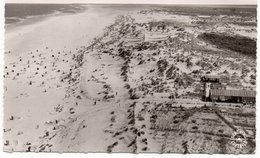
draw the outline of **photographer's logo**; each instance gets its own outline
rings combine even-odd
[[[245,147],[247,145],[246,134],[244,131],[238,129],[238,130],[233,133],[232,134],[231,139],[231,143],[236,149],[240,149]]]

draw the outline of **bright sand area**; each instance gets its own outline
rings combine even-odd
[[[74,67],[73,54],[77,54],[81,50],[95,37],[102,34],[104,28],[112,23],[119,12],[103,9],[93,8],[89,8],[83,13],[56,16],[45,18],[44,20],[10,29],[7,28],[5,35],[5,68],[4,121],[4,135],[5,151],[37,151],[48,150],[53,144],[57,145],[49,151],[73,151],[77,150],[86,151],[104,151],[105,144],[104,143],[103,129],[106,117],[98,117],[101,115],[109,114],[111,108],[104,104],[100,106],[93,106],[93,96],[85,99],[77,100],[73,97],[67,96],[67,92],[72,85],[60,81],[63,75],[70,71],[81,71]],[[97,64],[95,57],[89,54],[89,63],[93,63],[95,67],[90,64],[84,65],[84,71],[83,82],[90,77],[89,72],[100,66],[103,61],[101,60]],[[117,70],[118,62],[115,62],[109,58],[105,57],[104,60],[111,60],[110,71],[116,70],[108,77],[112,82],[120,80],[113,76]],[[85,124],[89,127],[84,132],[84,140],[79,134],[79,128]],[[86,84],[89,94],[93,95],[97,94],[92,91],[93,84]],[[77,146],[73,145],[72,138],[77,137]],[[79,110],[79,112],[75,111],[75,105]],[[69,116],[77,112],[76,116]],[[99,111],[99,115],[94,114]],[[79,123],[74,123],[77,119]],[[62,130],[65,125],[66,129]],[[49,129],[54,127],[56,129]]]

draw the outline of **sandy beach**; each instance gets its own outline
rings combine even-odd
[[[33,144],[46,135],[50,122],[57,121],[62,121],[60,114],[58,115],[57,109],[62,107],[64,111],[68,112],[70,108],[76,107],[74,98],[70,97],[65,101],[66,92],[71,85],[61,81],[61,78],[71,70],[72,71],[74,63],[73,56],[80,54],[79,50],[83,50],[83,47],[90,43],[93,38],[102,35],[103,29],[111,24],[118,13],[112,14],[103,10],[103,11],[93,8],[89,8],[85,12],[76,14],[55,16],[46,18],[41,21],[37,21],[28,25],[20,26],[15,29],[7,29],[5,36],[5,78],[5,92],[4,101],[6,106],[4,109],[6,125],[5,130],[10,132],[5,132],[5,138],[12,148],[5,148],[6,151],[24,151],[28,150],[28,144]],[[88,104],[92,105],[92,100],[91,103],[85,102],[83,106],[88,107]],[[81,106],[82,102],[78,102],[77,106]]]

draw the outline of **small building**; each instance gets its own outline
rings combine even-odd
[[[155,21],[148,23],[148,30],[151,31],[166,30],[167,26],[164,22],[158,22]]]
[[[204,82],[214,82],[212,83],[216,82],[220,82],[220,76],[214,75],[205,75],[201,77],[201,81]]]
[[[166,28],[166,26],[163,22],[162,24],[157,26],[157,29],[160,30],[165,30]]]
[[[209,95],[209,99],[214,102],[224,102],[241,103],[255,103],[256,93],[255,91],[243,90],[235,90],[217,89],[210,89]]]

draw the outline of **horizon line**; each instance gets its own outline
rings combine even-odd
[[[74,3],[76,2],[68,3],[53,3],[37,2],[38,3],[30,2],[25,2],[21,3],[15,2],[5,2],[5,4],[96,4],[94,5],[102,4],[100,5],[105,4],[109,4],[124,5],[122,4],[129,5],[224,5],[229,6],[227,5],[234,6],[240,6],[244,5],[257,6],[257,4],[252,4],[246,3],[248,4],[241,4],[243,3],[239,4],[223,3],[214,3],[216,4],[203,3],[199,4],[201,3],[194,4],[188,3],[175,3],[177,4],[169,3],[90,3],[92,2],[88,3]]]

